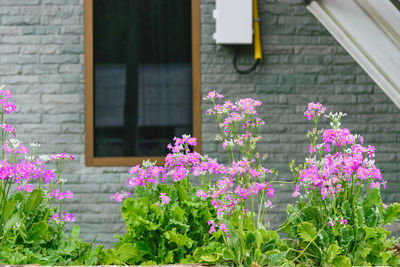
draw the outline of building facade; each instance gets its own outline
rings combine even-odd
[[[305,133],[312,127],[303,114],[308,102],[319,101],[331,111],[342,111],[349,114],[342,124],[353,132],[363,135],[366,144],[376,145],[377,164],[388,183],[387,189],[383,190],[384,202],[400,202],[400,111],[395,105],[314,17],[309,13],[304,0],[259,0],[259,6],[263,59],[254,72],[246,75],[237,74],[232,65],[234,51],[233,47],[216,45],[212,37],[215,30],[215,21],[211,14],[216,5],[214,0],[200,0],[201,20],[201,40],[200,44],[201,68],[201,91],[204,96],[209,90],[216,90],[232,100],[244,97],[259,98],[263,103],[260,114],[267,123],[260,133],[263,137],[260,150],[270,155],[265,167],[279,170],[280,179],[291,181],[288,165],[293,158],[300,162],[305,156],[307,147]],[[114,167],[87,166],[85,162],[85,143],[84,22],[84,0],[0,0],[0,82],[12,91],[19,112],[11,116],[9,122],[15,126],[18,138],[26,143],[41,142],[41,152],[49,154],[63,152],[75,154],[78,159],[69,166],[64,176],[68,181],[65,188],[75,192],[75,199],[65,202],[66,208],[75,213],[77,222],[81,227],[82,237],[89,240],[97,235],[97,242],[109,245],[115,242],[114,233],[123,232],[124,228],[118,204],[110,202],[110,194],[120,190],[127,190],[125,183],[128,177],[129,167]],[[202,115],[202,152],[212,157],[223,157],[223,150],[214,140],[218,129],[212,119]],[[276,228],[283,220],[287,203],[292,202],[293,186],[276,187],[275,207],[269,212],[271,227]],[[240,50],[239,65],[246,66],[253,64],[252,46]],[[202,111],[207,110],[207,104],[202,104]],[[400,231],[400,227],[394,225],[393,230]]]

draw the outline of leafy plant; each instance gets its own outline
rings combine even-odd
[[[293,196],[299,198],[295,206],[289,205],[287,209],[288,216],[286,222],[281,226],[282,231],[299,242],[293,242],[287,257],[294,263],[301,263],[320,266],[385,265],[396,266],[400,265],[400,256],[392,249],[399,240],[388,238],[390,232],[382,228],[398,219],[400,214],[400,204],[396,203],[387,206],[381,202],[380,188],[387,185],[374,161],[375,150],[373,146],[363,147],[363,137],[356,135],[352,135],[348,129],[342,129],[340,119],[347,115],[342,113],[329,114],[331,129],[323,130],[317,130],[319,117],[325,112],[325,108],[319,103],[310,103],[304,115],[314,122],[314,129],[306,135],[310,138],[309,155],[304,164],[296,167],[293,161],[290,166],[297,184]],[[318,142],[322,136],[322,143]],[[300,194],[301,188],[304,193]]]
[[[127,233],[121,236],[116,236],[120,241],[116,244],[114,249],[104,252],[100,259],[103,264],[128,264],[132,265],[144,264],[158,264],[200,262],[217,262],[219,258],[212,259],[199,252],[198,248],[203,248],[207,251],[207,247],[215,249],[222,249],[220,245],[223,238],[214,237],[209,235],[208,221],[215,217],[215,211],[212,210],[210,203],[202,201],[196,197],[195,193],[196,187],[189,190],[186,188],[182,188],[182,184],[176,186],[163,184],[159,184],[152,189],[151,195],[159,196],[163,193],[169,197],[168,203],[160,201],[153,201],[152,197],[146,194],[142,194],[138,192],[136,198],[129,198],[125,199],[121,208],[123,218],[126,224]]]
[[[11,92],[0,87],[0,98],[1,130],[0,141],[2,145],[0,165],[0,263],[11,264],[28,264],[32,263],[45,264],[95,264],[97,257],[94,252],[92,244],[85,243],[78,239],[79,228],[73,228],[71,239],[65,235],[65,223],[75,221],[74,214],[62,210],[63,200],[73,198],[73,192],[63,190],[64,181],[61,175],[62,171],[71,160],[76,157],[64,153],[53,155],[35,155],[40,144],[31,144],[33,154],[28,156],[28,149],[17,139],[8,139],[9,135],[16,136],[14,127],[6,123],[6,115],[16,111],[15,103],[9,101]],[[47,162],[54,163],[56,169],[55,173],[46,166]]]
[[[113,263],[142,264],[184,262],[205,262],[214,263],[223,262],[241,266],[249,266],[254,264],[279,263],[285,258],[277,249],[280,240],[275,232],[266,231],[267,211],[272,205],[270,200],[274,194],[274,189],[271,184],[279,181],[268,180],[267,176],[275,171],[262,167],[263,157],[257,151],[257,142],[262,138],[257,135],[258,128],[265,123],[258,117],[256,109],[262,102],[248,98],[241,99],[234,103],[227,101],[222,105],[216,103],[216,99],[222,99],[221,95],[212,90],[204,100],[213,102],[214,107],[206,112],[215,117],[221,129],[221,134],[217,136],[227,154],[229,165],[220,164],[216,160],[191,151],[191,147],[196,145],[197,139],[185,135],[181,138],[174,137],[174,145],[169,144],[168,148],[173,152],[165,156],[165,166],[156,166],[148,161],[133,167],[130,172],[132,176],[127,182],[128,186],[134,188],[135,199],[130,198],[131,192],[116,192],[111,198],[118,202],[124,201],[122,208],[122,215],[127,226],[127,234],[119,237],[120,241],[113,250],[106,251],[102,258],[106,264]],[[189,178],[199,178],[202,188],[193,187]],[[172,185],[164,184],[170,179]],[[235,155],[239,160],[235,162]]]

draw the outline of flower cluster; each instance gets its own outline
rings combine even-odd
[[[311,102],[310,104],[309,102],[307,109],[304,114],[307,119],[310,120],[318,118],[326,111],[326,108],[324,107],[318,101],[317,103]]]
[[[64,212],[62,217],[60,214],[61,213],[56,213],[50,217],[49,222],[53,221],[57,224],[59,224],[61,221],[62,220],[66,222],[73,222],[75,221],[75,217],[74,214],[70,213],[66,213]]]
[[[161,193],[159,197],[160,197],[161,201],[161,202],[164,206],[164,204],[169,204],[170,200],[170,199],[167,195],[166,197],[166,193]]]
[[[115,194],[111,195],[110,199],[115,201],[119,203],[120,203],[126,198],[130,196],[132,194],[129,192],[120,192],[122,193],[116,192]]]
[[[227,224],[221,223],[217,223],[213,220],[209,220],[208,223],[210,226],[209,234],[215,233],[217,228],[218,229],[223,232],[228,236],[230,236],[229,230],[226,225]]]
[[[5,86],[0,86],[0,111],[3,123],[0,126],[1,136],[0,141],[2,152],[0,162],[0,189],[3,193],[10,192],[10,188],[13,187],[19,192],[26,196],[34,191],[40,191],[43,196],[46,200],[45,203],[50,209],[54,199],[58,200],[59,204],[57,208],[58,212],[53,215],[50,220],[60,221],[61,218],[64,221],[74,221],[74,215],[70,213],[65,213],[61,217],[61,204],[64,199],[69,199],[73,198],[73,193],[69,190],[62,192],[62,188],[64,181],[61,177],[61,165],[57,163],[64,159],[71,160],[76,158],[72,155],[63,153],[54,155],[50,157],[56,164],[59,167],[56,175],[51,168],[47,168],[46,163],[48,156],[42,156],[36,157],[36,150],[40,145],[31,143],[33,155],[28,155],[29,149],[22,144],[18,139],[7,139],[7,135],[11,133],[15,137],[16,135],[15,128],[5,122],[6,118],[5,115],[16,111],[16,105],[8,100],[13,96],[9,90],[3,90]],[[0,200],[0,210],[6,206],[8,196],[3,196]],[[63,168],[66,165],[62,164]]]
[[[76,159],[74,155],[63,153],[58,153],[60,154],[51,155],[50,158],[52,161],[65,160],[72,160]]]
[[[370,188],[380,188],[381,185],[385,187],[387,182],[383,179],[380,171],[375,165],[374,157],[375,153],[375,147],[371,146],[366,147],[362,146],[363,140],[361,136],[353,135],[347,128],[341,129],[336,126],[340,125],[337,120],[332,122],[333,129],[322,130],[322,139],[323,143],[315,145],[319,137],[316,133],[313,137],[313,144],[310,145],[310,154],[317,152],[320,156],[318,160],[316,157],[308,158],[305,167],[298,172],[299,181],[293,194],[294,198],[300,195],[300,185],[304,186],[307,192],[318,192],[324,201],[325,198],[332,198],[344,191],[355,186],[360,186],[365,180]],[[310,103],[305,115],[308,119],[310,110],[316,109],[325,111],[324,107],[318,103],[317,108],[314,103]],[[336,118],[340,116],[330,116]]]
[[[9,114],[12,112],[16,112],[16,107],[15,103],[11,102],[8,102],[8,98],[9,100],[12,96],[11,92],[8,90],[2,90],[4,89],[4,85],[0,86],[0,100],[1,112],[5,114]]]

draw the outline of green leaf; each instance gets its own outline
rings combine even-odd
[[[394,221],[399,219],[400,213],[400,203],[393,203],[386,208],[383,215],[383,224],[392,224]]]
[[[272,239],[274,243],[278,243],[279,239],[279,234],[275,231],[266,231],[265,238],[266,240],[264,241],[269,241],[271,240],[272,242]],[[259,231],[263,230],[265,231],[264,229],[260,229]]]
[[[42,221],[39,222],[34,224],[33,224],[30,230],[29,234],[28,239],[38,242],[44,239],[48,234],[48,224]]]
[[[35,189],[30,193],[25,206],[27,213],[29,213],[39,206],[43,201],[43,197],[40,189]]]
[[[370,238],[376,238],[376,233],[374,228],[366,227],[363,228],[365,232],[365,238],[364,236],[365,240],[366,240]]]
[[[303,222],[298,225],[297,230],[298,234],[299,234],[303,241],[310,242],[314,239],[317,234],[317,232],[315,226],[308,222]]]
[[[376,208],[372,207],[368,209],[365,214],[365,219],[366,225],[373,228],[377,226],[378,222],[379,210],[375,207]]]
[[[318,234],[319,239],[324,247],[328,247],[332,242],[332,238],[328,233],[326,230],[322,230],[319,234],[319,236]]]
[[[335,258],[334,263],[335,266],[346,267],[352,267],[351,262],[349,258],[345,256],[339,256]]]
[[[246,246],[249,248],[257,244],[255,244],[256,239],[256,235],[252,232],[248,232],[246,235],[245,239],[246,243]]]
[[[78,226],[76,226],[72,229],[71,234],[71,238],[75,240],[77,240],[79,236],[80,232],[80,227]]]
[[[345,219],[349,219],[348,220],[353,218],[352,211],[350,204],[347,200],[345,200],[342,205],[342,212],[344,216]]]
[[[165,238],[171,242],[176,244],[178,248],[179,247],[186,246],[187,248],[191,248],[191,245],[192,247],[194,241],[191,239],[185,234],[181,234],[176,232],[176,228],[173,228],[173,229],[164,233]]]
[[[186,216],[185,215],[185,209],[184,211],[181,207],[177,206],[172,209],[172,213],[176,220],[181,221],[185,220]]]
[[[370,253],[371,249],[370,247],[363,247],[359,250],[359,254],[365,259],[368,255]]]
[[[17,200],[7,200],[7,201],[4,208],[4,220],[6,220],[10,217],[14,210],[18,202]]]
[[[340,252],[341,250],[338,246],[337,244],[332,244],[328,247],[327,252],[327,259],[328,263],[332,263],[333,261]]]
[[[373,204],[380,206],[382,202],[381,200],[380,193],[379,189],[375,188],[374,188],[367,192],[367,193],[364,199],[364,203],[365,207],[369,207]]]
[[[358,226],[359,227],[363,227],[365,225],[365,221],[364,212],[363,210],[359,205],[356,209],[356,222]]]
[[[354,234],[353,230],[350,226],[346,225],[345,227],[341,228],[341,246],[346,247],[350,244],[350,242],[354,240]]]
[[[206,255],[199,257],[204,261],[206,262],[213,263],[219,260],[219,255]]]
[[[137,257],[139,256],[137,251],[136,247],[135,247],[128,243],[125,243],[116,249],[116,253],[123,262],[126,262],[132,258]]]
[[[152,266],[157,265],[157,262],[156,262],[152,260],[148,261],[146,261],[141,263],[142,266]]]
[[[225,260],[230,261],[235,261],[234,253],[233,253],[231,249],[227,248],[224,248],[222,251],[222,256]]]
[[[268,257],[270,261],[269,264],[271,266],[281,266],[284,262],[285,257],[287,252],[281,252],[273,254],[272,254]]]
[[[5,224],[4,228],[4,232],[6,232],[12,227],[19,221],[19,215],[20,214],[16,213],[12,215]]]

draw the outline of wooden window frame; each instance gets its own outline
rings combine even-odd
[[[156,160],[158,165],[164,164],[164,157],[94,157],[94,99],[93,76],[93,0],[84,0],[84,63],[85,103],[85,162],[86,166],[130,166],[142,163],[143,160],[149,159],[153,161]],[[191,9],[192,20],[192,88],[193,130],[193,136],[197,138],[197,145],[194,150],[201,153],[202,136],[201,129],[201,74],[200,41],[200,0],[191,0],[192,10]]]

